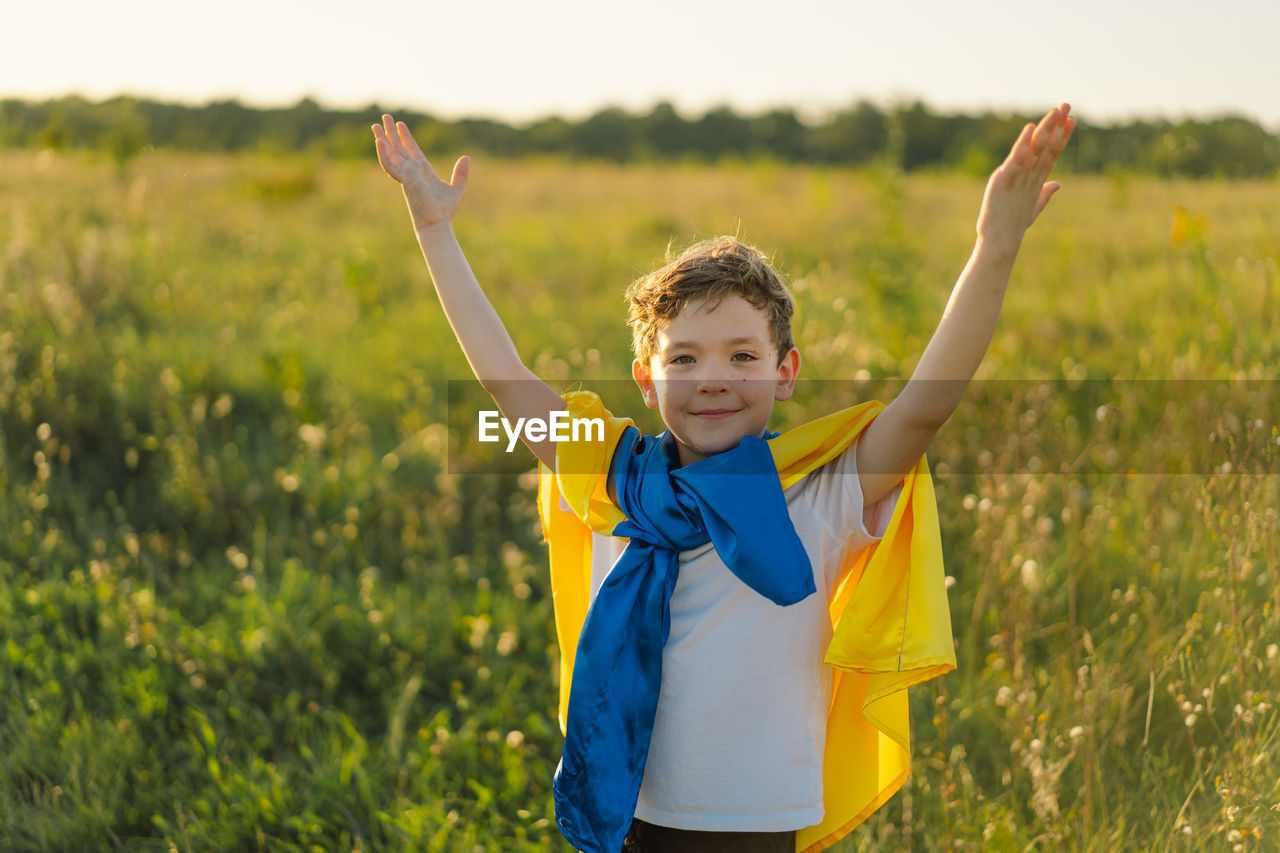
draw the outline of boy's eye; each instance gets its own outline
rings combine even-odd
[[[688,355],[681,355],[675,357],[670,360],[670,364],[684,365],[693,363],[693,358]]]
[[[756,357],[750,353],[744,352],[738,352],[732,358],[732,360],[737,361],[744,362],[756,360]]]

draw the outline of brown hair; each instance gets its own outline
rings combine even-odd
[[[633,328],[633,349],[637,358],[647,366],[655,350],[658,328],[662,322],[673,319],[692,301],[704,299],[713,307],[729,294],[737,295],[765,313],[778,354],[779,363],[793,347],[791,320],[794,310],[794,300],[780,276],[769,266],[765,255],[757,249],[743,244],[733,237],[721,236],[694,244],[661,268],[633,282],[626,291],[629,308],[628,324]]]

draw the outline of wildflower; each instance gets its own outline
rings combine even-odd
[[[315,451],[321,448],[326,438],[326,431],[323,426],[311,424],[304,424],[299,427],[298,433],[301,440],[309,449]]]
[[[1239,842],[1242,837],[1240,831],[1235,829],[1233,829],[1228,832],[1227,837],[1227,841],[1232,843]]]
[[[1037,591],[1040,587],[1040,573],[1037,561],[1028,558],[1021,566],[1020,574],[1020,578],[1024,587],[1030,591]]]
[[[1078,741],[1083,737],[1084,731],[1083,726],[1074,726],[1069,731],[1069,736],[1072,741]]]
[[[1194,712],[1186,715],[1184,722],[1187,727],[1190,728],[1194,727],[1197,720],[1197,716]]]
[[[1009,686],[1001,686],[997,692],[996,704],[1002,707],[1009,707],[1013,702],[1013,692]]]
[[[1266,653],[1268,659],[1275,659],[1280,653],[1280,645],[1274,644],[1274,643],[1267,646]]]

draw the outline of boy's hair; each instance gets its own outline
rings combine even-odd
[[[723,236],[695,243],[661,268],[634,281],[626,291],[629,307],[628,324],[633,328],[633,349],[637,358],[647,366],[655,351],[658,328],[662,322],[673,319],[692,301],[706,299],[709,307],[714,307],[727,295],[736,294],[765,313],[777,350],[779,363],[794,346],[791,329],[794,301],[782,279],[768,264],[764,253],[729,236]]]

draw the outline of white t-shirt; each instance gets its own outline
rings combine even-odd
[[[822,660],[833,635],[827,604],[844,557],[877,541],[891,517],[900,486],[864,512],[856,464],[856,445],[784,492],[791,519],[812,564],[817,593],[785,608],[756,593],[729,571],[711,544],[679,554],[680,574],[670,602],[671,630],[664,652],[660,698],[635,816],[649,823],[685,829],[731,831],[788,831],[816,824],[823,818],[822,762],[833,672]],[[600,537],[593,552],[593,595],[621,550],[621,541]]]

